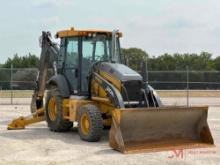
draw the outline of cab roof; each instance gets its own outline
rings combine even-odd
[[[79,30],[77,28],[77,30],[72,27],[68,30],[66,30],[58,31],[55,36],[57,38],[73,37],[76,36],[86,36],[96,34],[105,34],[110,36],[112,35],[112,31],[102,30],[95,29]],[[122,37],[122,33],[120,32],[118,33],[119,37]]]

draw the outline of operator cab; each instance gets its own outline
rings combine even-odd
[[[61,38],[60,54],[58,58],[58,70],[64,74],[68,81],[69,85],[71,89],[71,95],[80,95],[85,96],[89,94],[89,73],[94,63],[100,62],[110,62],[121,63],[120,45],[119,38],[123,35],[116,31],[116,37],[112,37],[113,33],[109,31],[101,31],[99,30],[95,31],[93,30],[81,31],[71,28],[70,30],[58,32],[56,35],[57,38]]]

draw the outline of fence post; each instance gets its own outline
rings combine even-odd
[[[11,64],[10,75],[10,81],[11,95],[11,106],[13,103],[13,83],[12,85],[13,78],[13,74],[12,76],[13,72],[13,64]]]
[[[149,82],[149,78],[148,75],[149,77],[148,66],[148,60],[146,60],[146,74],[147,86],[148,88]]]
[[[189,107],[189,70],[188,65],[186,69],[187,79],[187,90],[186,88],[187,92],[186,90],[187,98],[187,107]]]

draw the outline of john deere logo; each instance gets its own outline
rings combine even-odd
[[[110,93],[111,96],[114,96],[114,94],[112,90],[108,87],[107,86],[106,90],[109,94]]]

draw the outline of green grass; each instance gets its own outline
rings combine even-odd
[[[27,98],[32,97],[33,91],[31,90],[12,90],[14,91],[8,90],[0,90],[0,98],[10,98],[11,96],[17,98]]]

